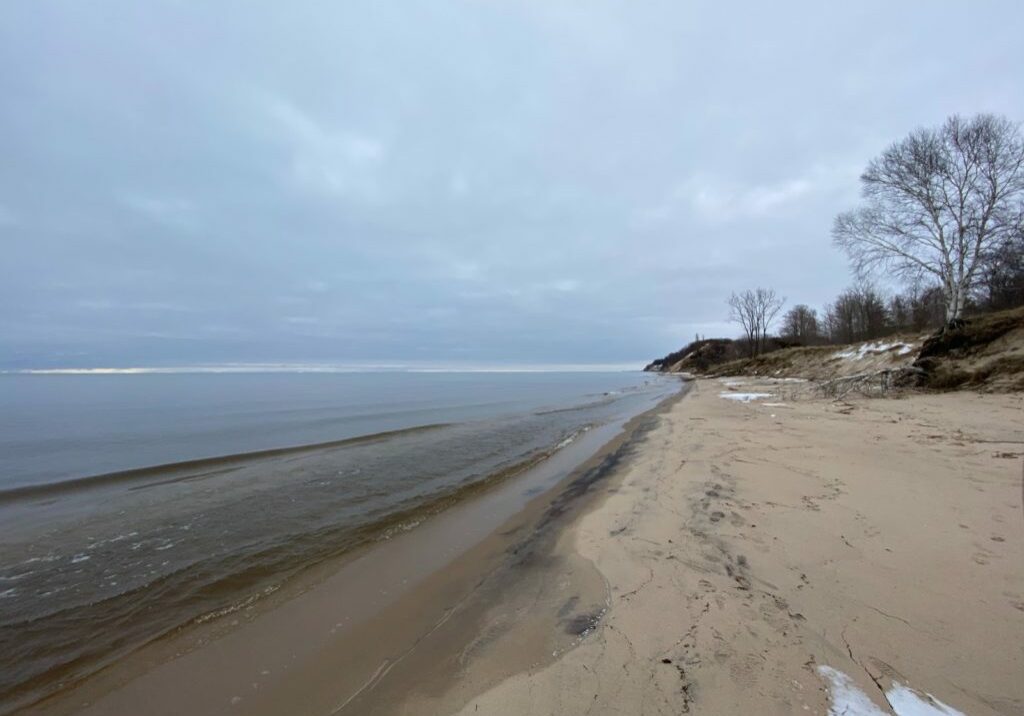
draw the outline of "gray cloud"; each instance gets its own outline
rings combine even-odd
[[[867,2],[843,9],[812,2],[723,8],[712,2],[391,2],[360,4],[231,2],[5,3],[0,12],[0,235],[3,275],[0,285],[0,368],[250,361],[438,361],[602,363],[644,359],[674,349],[697,333],[731,333],[723,300],[732,289],[768,283],[792,299],[821,305],[850,279],[827,235],[833,215],[856,200],[857,175],[870,157],[917,125],[938,123],[951,112],[991,111],[1022,119],[1020,9],[1017,3]],[[986,28],[962,56],[942,40],[968,26]]]

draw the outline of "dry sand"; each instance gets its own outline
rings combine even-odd
[[[690,395],[665,413],[618,476],[618,489],[561,535],[555,552],[591,561],[606,581],[607,610],[599,624],[572,649],[513,676],[497,680],[510,653],[523,648],[512,631],[477,649],[445,693],[413,694],[402,713],[529,714],[702,714],[881,713],[911,713],[1024,714],[1024,520],[1022,516],[1023,395],[958,393],[836,403],[812,398],[785,400],[790,385],[746,379],[746,384],[699,381]],[[722,399],[722,391],[774,394],[747,402]],[[508,620],[508,606],[494,606],[490,618]]]

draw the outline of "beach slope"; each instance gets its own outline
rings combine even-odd
[[[1021,517],[1024,395],[959,393],[841,402],[810,398],[786,401],[783,384],[747,379],[746,385],[701,379],[688,397],[665,412],[601,505],[575,523],[559,547],[592,561],[607,582],[608,611],[597,628],[561,657],[494,684],[485,682],[494,669],[485,652],[467,666],[459,684],[463,694],[480,684],[483,692],[460,706],[464,714],[668,714],[917,713],[1024,714],[1024,521]],[[443,699],[408,703],[408,713],[442,712]],[[742,392],[769,394],[749,401],[722,398]]]

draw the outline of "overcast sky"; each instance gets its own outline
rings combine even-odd
[[[650,360],[701,334],[732,335],[725,302],[731,290],[770,284],[790,300],[819,307],[851,281],[845,260],[829,243],[832,217],[858,200],[857,176],[870,158],[917,126],[939,124],[948,114],[989,111],[1024,120],[1024,4],[1016,1],[797,3],[606,0],[297,2],[7,1],[0,13],[0,368],[193,364],[224,361],[604,363]]]

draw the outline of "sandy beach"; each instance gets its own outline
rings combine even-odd
[[[606,581],[608,611],[594,631],[560,659],[506,679],[471,697],[506,657],[500,642],[467,666],[456,688],[443,696],[410,701],[403,713],[447,713],[462,701],[462,714],[666,714],[919,713],[1024,714],[1024,527],[1021,510],[1024,397],[1019,394],[987,395],[956,393],[834,403],[820,398],[784,399],[794,385],[739,380],[699,380],[689,396],[663,415],[618,479],[620,487],[562,537],[557,550],[589,559]],[[742,392],[772,394],[749,402],[722,398]]]

